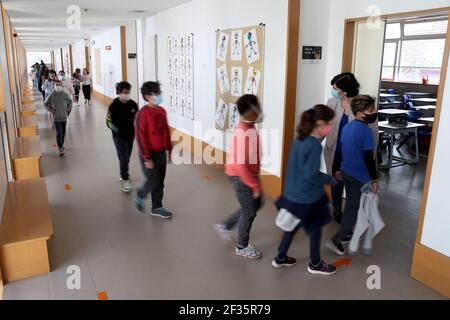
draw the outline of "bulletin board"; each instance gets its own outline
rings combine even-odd
[[[239,121],[239,114],[237,108],[236,102],[242,95],[249,94],[257,95],[262,107],[263,103],[263,85],[265,41],[265,26],[262,24],[258,26],[221,30],[216,31],[216,43],[217,47],[216,56],[216,114],[215,121],[216,129],[221,130],[235,129],[238,125]]]

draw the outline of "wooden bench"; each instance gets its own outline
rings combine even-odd
[[[32,104],[27,104],[25,105],[24,105],[21,112],[21,116],[24,117],[31,116],[35,116],[36,114],[36,109],[34,105]]]
[[[39,161],[42,155],[39,135],[34,137],[21,137],[17,138],[14,148],[13,155],[13,162],[15,177],[16,181],[39,178],[40,174]]]
[[[19,126],[19,135],[20,137],[24,137],[37,136],[38,134],[38,130],[37,132],[38,126],[38,121],[36,116],[29,116],[27,117],[20,117]]]
[[[3,279],[5,284],[12,282],[50,273],[50,265],[48,255],[47,242],[53,234],[53,229],[45,179],[40,179],[31,180],[9,183],[8,185],[4,208],[0,225],[0,266]]]

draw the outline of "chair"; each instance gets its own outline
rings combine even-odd
[[[408,95],[403,95],[402,97],[403,105],[403,109],[408,110],[413,110],[414,106],[412,102],[411,101],[411,97]]]
[[[419,123],[419,119],[423,117],[425,113],[418,111],[408,111],[407,116],[408,122],[415,123]],[[418,132],[418,138],[428,137],[432,135],[432,132],[428,131],[425,127],[424,129],[419,129]],[[397,148],[398,151],[415,135],[411,132],[399,145]]]

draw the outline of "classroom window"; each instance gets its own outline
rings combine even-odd
[[[430,21],[423,20],[416,22],[406,21],[387,24],[386,35],[386,41],[384,51],[382,79],[384,80],[402,82],[412,82],[421,83],[424,77],[429,77],[429,84],[439,84],[445,46],[445,42],[448,26],[448,19],[437,19]]]

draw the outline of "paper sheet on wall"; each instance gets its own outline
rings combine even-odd
[[[242,91],[243,85],[243,68],[241,67],[233,67],[231,70],[231,92],[232,96],[237,97],[241,97],[242,95],[243,89]]]
[[[220,90],[220,91],[222,95],[230,91],[230,84],[228,76],[227,66],[225,64],[223,65],[217,69],[217,80],[219,84]]]
[[[261,72],[254,68],[250,66],[248,70],[247,78],[245,86],[245,94],[252,94],[257,95],[260,83],[261,77]]]
[[[242,59],[242,48],[243,34],[242,30],[237,30],[232,32],[231,41],[231,60],[234,61],[241,61]]]
[[[217,107],[216,118],[216,122],[218,126],[222,129],[226,128],[225,127],[225,122],[228,114],[228,110],[229,108],[227,104],[221,99],[220,99]]]
[[[223,32],[220,32],[219,40],[218,44],[217,53],[217,59],[223,61],[221,62],[226,62],[228,50],[229,39],[229,35]]]
[[[252,29],[251,31],[245,34],[244,39],[246,53],[248,64],[252,64],[260,59],[260,54],[258,41],[257,34],[255,29]]]
[[[230,103],[229,108],[229,112],[230,116],[229,123],[231,129],[236,129],[238,126],[239,120],[240,118],[237,105],[232,103]]]

